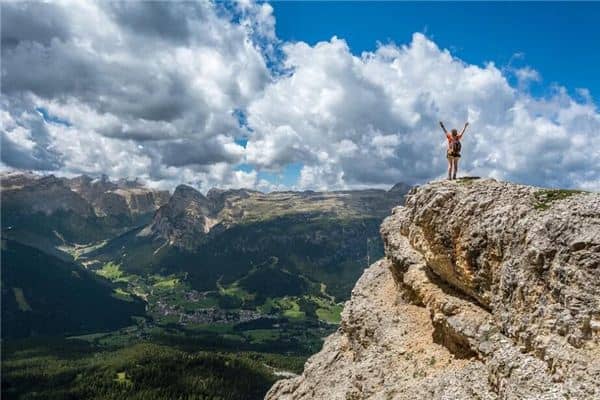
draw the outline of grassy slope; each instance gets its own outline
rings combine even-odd
[[[120,300],[112,285],[108,282],[99,278],[75,264],[64,261],[27,246],[8,240],[2,239],[2,329],[3,337],[20,337],[32,334],[58,334],[88,332],[114,329],[131,323],[131,315],[144,315],[144,304],[139,300],[131,297],[126,301]]]
[[[57,251],[56,247],[66,244],[98,242],[114,236],[119,233],[147,223],[153,218],[151,213],[137,216],[133,218],[127,215],[100,217],[93,216],[85,217],[71,211],[60,210],[50,215],[39,213],[28,213],[14,205],[5,205],[1,208],[2,230],[2,236],[41,250],[47,253],[67,260],[64,253]]]
[[[161,242],[137,235],[139,230],[131,231],[111,241],[105,246],[88,255],[105,263],[111,261],[120,265],[123,271],[139,274],[158,273],[165,275],[187,271],[191,285],[198,290],[215,290],[217,281],[221,280],[223,284],[229,284],[245,277],[255,266],[267,263],[275,256],[278,260],[278,268],[286,272],[263,275],[267,280],[263,286],[289,288],[291,280],[297,280],[300,275],[317,284],[325,283],[329,292],[339,300],[347,299],[356,280],[366,266],[367,244],[370,249],[372,261],[382,254],[382,245],[378,234],[380,220],[376,218],[355,219],[321,218],[306,219],[295,215],[291,215],[268,220],[238,225],[209,236],[207,241],[193,253],[166,246]]]

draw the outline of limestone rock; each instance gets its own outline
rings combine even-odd
[[[13,174],[2,176],[2,189],[1,193],[2,206],[6,209],[17,210],[22,213],[29,214],[33,214],[40,213],[45,215],[49,215],[63,211],[69,211],[83,217],[89,217],[94,216],[94,211],[90,204],[78,194],[74,192],[68,187],[63,180],[52,175],[41,177],[29,174]]]
[[[99,179],[93,179],[85,175],[69,179],[64,179],[69,187],[93,205],[96,215],[101,217],[108,216],[123,216],[134,217],[140,215],[153,213],[161,206],[167,203],[170,196],[169,192],[165,190],[157,190],[146,187],[136,180],[130,181],[122,179],[113,182],[104,176]]]
[[[366,190],[323,192],[298,192],[288,191],[265,193],[249,189],[209,190],[206,197],[196,190],[188,186],[180,185],[175,191],[169,202],[157,212],[152,223],[139,233],[143,236],[152,235],[160,239],[166,239],[169,245],[192,250],[206,239],[208,233],[215,234],[239,224],[252,224],[282,218],[293,219],[299,224],[305,224],[310,221],[326,218],[357,219],[372,219],[383,220],[395,205],[401,204],[406,188],[404,184],[397,184],[395,189],[387,192],[383,190]],[[305,238],[315,243],[332,240],[330,236],[323,236],[322,232],[317,230],[310,233],[311,237]],[[362,232],[351,232],[346,229],[345,233],[351,236],[358,236]]]
[[[168,243],[182,248],[191,249],[201,242],[212,226],[210,217],[211,213],[210,201],[201,193],[193,188],[186,185],[178,185],[168,203],[159,209],[154,216],[153,222],[148,226],[142,230],[141,235],[147,235],[151,234],[157,237],[167,240]]]
[[[278,381],[267,395],[268,399],[600,399],[600,194],[548,190],[485,179],[434,182],[412,190],[403,207],[397,207],[381,227],[386,256],[366,270],[353,291],[351,300],[345,305],[340,329],[327,339],[322,350],[308,361],[303,374],[293,379]]]
[[[60,211],[71,211],[82,217],[104,217],[111,216],[135,219],[139,215],[154,213],[159,207],[167,202],[170,196],[168,191],[155,190],[145,187],[137,181],[131,181],[121,180],[114,182],[105,177],[96,180],[84,175],[69,179],[56,177],[52,175],[42,176],[29,173],[13,172],[1,174],[2,200],[5,206],[12,207],[23,213],[29,214],[41,212],[46,215],[50,215]]]

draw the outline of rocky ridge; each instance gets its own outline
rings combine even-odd
[[[114,182],[109,180],[105,175],[99,179],[93,179],[85,175],[70,179],[65,179],[66,184],[73,190],[93,205],[95,212],[99,217],[115,215],[127,215],[134,216],[153,213],[161,206],[167,203],[171,194],[165,190],[156,190],[148,188],[136,180],[130,181],[122,179]]]
[[[0,174],[1,188],[2,217],[5,227],[3,235],[52,253],[55,246],[78,246],[89,243],[115,239],[128,232],[157,250],[172,247],[193,252],[213,237],[235,226],[258,224],[269,222],[304,226],[308,223],[329,224],[349,234],[350,224],[359,234],[374,220],[382,220],[403,198],[409,187],[401,182],[388,191],[375,189],[325,192],[305,191],[286,191],[265,193],[248,189],[210,189],[206,195],[187,185],[179,185],[171,196],[167,191],[150,189],[136,179],[111,181],[106,175],[95,179],[85,175],[72,178],[39,175],[26,172],[7,172]],[[310,230],[318,243],[322,231]],[[355,243],[346,243],[350,249]]]
[[[71,211],[78,215],[85,217],[90,217],[94,215],[93,207],[84,199],[76,193],[72,191],[64,181],[52,175],[41,177],[33,175],[10,174],[2,176],[1,185],[2,205],[6,208],[18,208],[20,212],[29,213],[41,213],[47,215],[60,211]]]
[[[170,195],[168,191],[164,191],[151,189],[136,181],[129,181],[125,180],[111,181],[105,176],[99,179],[94,179],[85,175],[73,178],[60,178],[52,175],[42,176],[29,173],[14,172],[1,174],[2,201],[5,206],[17,208],[23,213],[40,213],[48,215],[61,211],[71,211],[82,217],[98,217],[125,216],[134,218],[140,215],[154,213],[157,209],[168,201]]]
[[[170,245],[192,250],[200,244],[210,232],[219,232],[237,224],[247,224],[294,215],[302,222],[317,218],[332,218],[353,219],[369,217],[376,217],[382,219],[390,212],[393,206],[400,203],[408,188],[402,184],[397,184],[391,191],[367,190],[320,192],[309,191],[301,192],[288,191],[265,193],[247,189],[232,189],[228,190],[212,189],[205,196],[194,188],[184,185],[178,186],[167,204],[160,208],[155,215],[153,221],[140,232],[138,236],[151,236],[165,241]]]
[[[397,207],[381,226],[386,256],[367,269],[356,285],[344,309],[340,329],[326,340],[322,350],[308,361],[301,376],[277,382],[267,395],[267,399],[592,399],[600,397],[600,195],[574,191],[548,190],[485,179],[436,182],[415,189],[408,195],[404,207]]]
[[[168,203],[159,209],[154,216],[153,221],[138,234],[141,236],[153,235],[167,240],[170,245],[176,245],[185,248],[193,248],[208,232],[212,225],[212,220],[211,215],[214,214],[210,203],[208,199],[198,191],[186,185],[179,185],[175,190]]]

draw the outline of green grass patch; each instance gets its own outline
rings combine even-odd
[[[279,331],[272,329],[257,329],[253,330],[248,330],[243,333],[250,338],[251,343],[260,343],[272,341],[279,339]]]
[[[534,195],[535,201],[534,208],[538,210],[545,210],[549,208],[553,202],[565,199],[572,196],[585,192],[580,190],[556,189],[543,189],[535,192]]]
[[[282,315],[289,318],[296,319],[302,319],[306,317],[306,313],[301,310],[299,305],[296,299],[288,297],[284,297],[275,301],[279,309],[283,311]]]
[[[115,288],[113,293],[113,297],[123,300],[128,301],[133,301],[131,294],[125,291],[121,288]]]
[[[226,296],[238,298],[242,301],[251,301],[255,298],[255,294],[249,292],[240,287],[238,282],[235,282],[230,285],[226,287],[221,284],[219,279],[216,283],[219,290],[219,292],[222,296]]]
[[[255,308],[259,311],[264,314],[273,314],[278,313],[288,318],[298,319],[302,319],[306,317],[306,313],[300,309],[300,304],[298,304],[298,299],[293,297],[287,297],[275,298],[277,299],[268,298],[265,303]]]
[[[249,293],[243,289],[234,284],[232,286],[225,288],[221,291],[221,293],[228,296],[237,297],[243,300],[245,299],[249,299],[253,298],[254,295]]]
[[[16,301],[20,310],[24,312],[28,311],[32,311],[32,309],[26,299],[22,289],[17,287],[13,287],[13,291],[15,298]]]
[[[284,311],[283,316],[290,318],[297,319],[301,319],[305,318],[306,314],[303,312],[298,310],[292,309]]]
[[[271,298],[267,298],[263,304],[256,307],[257,311],[263,314],[270,314],[275,313],[278,309],[277,305],[275,300]]]
[[[162,289],[172,289],[176,287],[180,282],[179,278],[166,278],[161,280],[160,280],[153,284],[154,289],[155,288]]]
[[[105,264],[104,263],[103,267],[95,271],[95,273],[113,282],[123,281],[127,282],[127,279],[123,277],[124,275],[123,271],[120,270],[120,265],[112,262],[109,262]]]
[[[343,305],[336,305],[331,306],[327,308],[318,308],[315,312],[320,320],[332,324],[339,324],[341,321],[341,313],[343,309]]]
[[[301,297],[297,297],[267,298],[264,304],[257,306],[256,310],[264,314],[275,314],[294,319],[317,318],[322,321],[331,324],[339,324],[341,319],[340,315],[344,305],[340,303],[334,303],[331,299],[313,295],[306,295]]]
[[[119,384],[128,386],[133,384],[132,380],[127,376],[126,372],[122,371],[121,372],[117,372],[117,376],[114,380]]]

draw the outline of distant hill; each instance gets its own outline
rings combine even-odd
[[[397,184],[391,191],[377,190],[369,190],[318,192],[311,191],[299,192],[290,191],[265,193],[246,189],[226,190],[211,189],[205,196],[197,190],[185,185],[178,186],[167,204],[161,207],[155,215],[152,222],[139,235],[160,239],[175,247],[192,250],[207,240],[211,233],[220,232],[237,225],[255,224],[278,219],[293,218],[296,224],[328,219],[334,219],[342,221],[376,219],[383,219],[390,212],[392,207],[401,203],[404,195],[409,189],[407,185]]]
[[[73,320],[56,318],[56,327],[51,329],[18,321],[18,317],[30,317],[33,313],[19,311],[17,298],[29,298],[43,292],[41,286],[33,292],[24,289],[29,278],[40,275],[35,269],[52,264],[53,269],[44,270],[49,276],[86,276],[86,285],[92,285],[92,274],[100,275],[116,283],[119,296],[141,296],[147,304],[148,314],[159,324],[182,324],[186,321],[214,320],[236,322],[275,317],[306,319],[307,323],[335,323],[339,318],[339,302],[347,299],[355,282],[369,262],[382,256],[383,248],[378,227],[394,206],[401,204],[409,187],[399,183],[389,191],[382,190],[278,192],[264,193],[247,189],[220,190],[212,189],[205,195],[186,185],[179,185],[172,195],[146,188],[137,181],[111,181],[106,178],[95,179],[85,176],[70,179],[26,174],[4,174],[2,178],[2,236],[9,245],[7,255],[14,265],[8,272],[19,278],[11,286],[24,290],[3,289],[3,295],[12,306],[15,328],[19,334],[56,333],[80,329],[72,322],[83,315],[73,312]],[[105,309],[114,306],[114,289],[103,282],[106,292],[79,293],[83,299]],[[68,302],[54,304],[55,312],[65,312],[73,306]],[[48,291],[61,291],[60,281],[48,281]],[[75,280],[65,285],[75,288],[82,282]],[[42,284],[32,278],[32,284]]]
[[[20,337],[36,335],[76,334],[111,330],[132,324],[131,316],[144,314],[144,304],[141,300],[129,295],[121,296],[114,286],[106,281],[72,263],[67,262],[25,245],[9,240],[3,239],[1,252],[2,262],[1,278],[2,282],[2,338]]]
[[[383,246],[379,237],[379,224],[392,208],[403,201],[404,191],[369,190],[329,192],[277,192],[266,194],[250,190],[210,191],[206,197],[191,187],[181,185],[177,188],[168,203],[158,210],[151,223],[143,228],[131,231],[110,241],[105,245],[87,254],[82,258],[99,261],[101,265],[108,262],[119,264],[124,271],[137,274],[158,273],[165,274],[185,272],[193,286],[199,290],[214,290],[219,279],[226,285],[241,279],[249,280],[248,274],[259,265],[269,264],[272,257],[276,258],[279,269],[284,269],[287,274],[264,274],[272,286],[289,287],[290,274],[309,280],[308,288],[325,284],[329,293],[339,300],[345,299],[368,260],[383,255]]]
[[[59,257],[65,257],[54,249],[58,246],[95,242],[107,239],[148,222],[159,207],[168,201],[169,195],[168,191],[158,191],[144,187],[136,181],[122,181],[112,182],[107,179],[94,179],[84,176],[71,179],[22,173],[9,173],[0,175],[1,191],[1,201],[2,235],[43,250]]]

